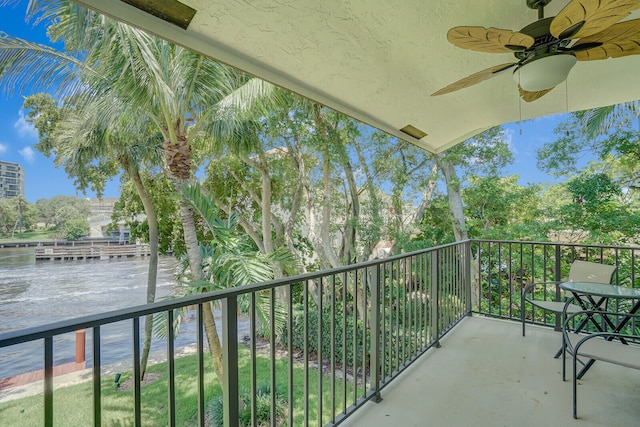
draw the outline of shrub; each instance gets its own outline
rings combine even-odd
[[[271,425],[271,395],[269,383],[262,383],[257,386],[255,394],[256,404],[256,414],[257,426],[267,426]],[[243,427],[252,425],[251,391],[245,388],[241,390],[239,398],[239,425]],[[223,397],[220,395],[215,395],[208,403],[206,409],[212,427],[223,427]],[[287,401],[285,397],[276,391],[275,402],[276,400],[276,425],[286,426],[287,405]]]
[[[340,304],[336,303],[335,316],[330,307],[323,308],[322,317],[322,359],[331,359],[331,347],[332,343],[331,324],[335,321],[334,341],[335,351],[334,360],[340,364],[343,359],[343,352],[346,351],[346,364],[351,366],[362,363],[362,347],[365,342],[365,329],[361,320],[354,321],[354,316],[348,315],[346,321],[346,327],[344,331],[346,335],[346,349],[343,348],[343,330],[344,318]],[[298,306],[293,312],[293,330],[292,341],[293,349],[303,350],[305,346],[304,329],[306,320],[308,324],[307,350],[316,354],[318,350],[318,311],[310,308],[306,319],[302,307]],[[279,336],[279,344],[285,348],[288,344],[288,324],[285,324],[282,332]],[[366,351],[368,355],[370,344],[370,334],[367,328],[366,333]],[[354,352],[354,327],[356,332],[356,348]]]

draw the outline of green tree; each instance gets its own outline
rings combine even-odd
[[[640,220],[640,214],[622,200],[623,191],[608,175],[601,173],[579,175],[567,182],[567,189],[570,196],[569,201],[560,207],[556,215],[559,230],[563,230],[565,235],[573,236],[574,240],[604,244],[623,244],[636,235]]]
[[[436,163],[444,176],[449,204],[453,221],[453,231],[457,241],[468,239],[468,231],[464,211],[464,204],[461,194],[466,177],[480,173],[487,175],[497,175],[500,170],[512,161],[513,156],[505,139],[503,129],[499,127],[494,127],[446,151],[435,156]],[[463,175],[457,174],[459,169]]]
[[[57,2],[53,5],[46,1],[35,1],[29,4],[31,14],[40,13],[39,18],[53,22],[48,31],[54,40],[64,40],[67,54],[37,47],[16,39],[0,39],[0,58],[6,64],[2,73],[9,83],[18,86],[11,76],[25,73],[27,66],[43,62],[47,64],[43,74],[50,78],[44,82],[66,82],[65,88],[74,95],[74,106],[80,111],[95,100],[126,100],[126,115],[122,115],[121,103],[115,102],[116,108],[110,108],[107,102],[98,116],[104,124],[103,129],[109,129],[108,123],[117,123],[123,117],[138,121],[152,123],[162,138],[164,163],[166,172],[179,188],[192,179],[193,165],[191,151],[195,141],[212,141],[208,136],[217,135],[216,141],[234,141],[224,137],[234,135],[237,124],[230,110],[251,105],[253,99],[260,97],[271,91],[271,86],[256,79],[251,79],[200,55],[89,11],[67,1]],[[202,275],[196,228],[191,206],[183,200],[179,208],[185,244],[194,281]],[[216,372],[222,381],[221,347],[210,305],[205,305],[205,330]],[[76,67],[75,72],[66,72],[48,64],[46,60]],[[29,76],[18,83],[23,86],[31,80]],[[237,97],[228,97],[236,90]]]
[[[479,239],[513,239],[528,240],[537,239],[545,235],[543,229],[540,225],[544,219],[541,200],[541,188],[537,185],[531,185],[524,187],[517,185],[518,176],[499,177],[494,175],[487,176],[475,176],[469,177],[469,185],[464,188],[462,196],[465,201],[465,215],[469,229],[469,237]]]
[[[0,232],[6,236],[15,237],[16,231],[21,234],[24,231],[30,230],[35,226],[37,219],[37,210],[34,205],[26,201],[22,196],[8,198],[0,198]]]
[[[90,230],[89,224],[87,220],[82,218],[72,218],[65,223],[63,229],[63,237],[67,240],[73,241],[85,236],[89,234]]]

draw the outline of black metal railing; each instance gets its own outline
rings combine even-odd
[[[548,281],[559,281],[567,277],[572,262],[577,259],[614,265],[617,267],[612,283],[632,287],[640,287],[638,257],[640,253],[640,247],[607,246],[561,243],[483,240],[470,242],[473,262],[471,285],[473,294],[472,301],[473,311],[483,315],[518,321],[521,319],[520,295],[525,286],[533,282]],[[561,319],[556,315],[537,308],[525,307],[525,318],[532,323],[560,328]],[[541,295],[540,298],[553,298],[557,295]],[[617,306],[608,308],[617,310]],[[619,304],[629,303],[623,301]]]
[[[92,373],[91,414],[88,422],[95,426],[119,424],[142,426],[145,391],[141,386],[140,356],[141,352],[140,328],[145,316],[154,314],[166,324],[166,404],[154,405],[164,412],[168,426],[177,424],[177,406],[187,399],[198,401],[194,424],[204,426],[206,417],[221,416],[225,426],[239,425],[239,416],[248,415],[248,426],[265,422],[259,418],[258,399],[268,389],[268,424],[273,425],[337,425],[368,400],[380,398],[380,390],[429,348],[438,345],[440,338],[471,311],[471,261],[470,242],[461,242],[336,269],[94,315],[0,335],[0,348],[41,340],[43,348],[44,386],[43,425],[52,427],[62,414],[54,414],[54,340],[60,335],[87,328],[91,339],[90,361]],[[110,408],[103,405],[103,369],[101,355],[105,340],[103,332],[108,324],[130,322],[132,344],[131,357],[133,391],[130,419],[111,419]],[[193,391],[179,393],[176,389],[176,361],[173,330],[176,310],[195,312],[196,367],[192,375]],[[206,381],[212,369],[204,338],[204,306],[211,303],[221,309],[221,332],[224,368],[221,406],[212,414],[208,403],[215,388],[215,380]],[[249,318],[249,329],[246,337],[238,335],[238,313],[244,311]]]
[[[470,313],[516,321],[521,319],[520,294],[525,286],[534,281],[560,280],[567,275],[571,263],[575,258],[617,265],[615,283],[640,287],[636,261],[640,248],[628,247],[509,241],[476,240],[456,243],[340,268],[95,315],[0,335],[0,348],[20,345],[28,342],[41,342],[43,350],[44,385],[43,425],[51,427],[59,414],[55,414],[53,378],[56,337],[82,329],[90,331],[90,359],[92,374],[89,423],[97,426],[114,424],[110,407],[104,406],[102,379],[104,375],[101,354],[106,341],[106,327],[117,322],[129,322],[132,342],[130,375],[133,385],[130,419],[116,419],[118,425],[142,425],[145,390],[141,387],[140,356],[140,328],[145,316],[152,314],[166,324],[166,403],[154,405],[172,427],[179,421],[176,408],[188,401],[195,401],[196,413],[192,417],[193,424],[203,426],[207,417],[219,416],[227,427],[238,425],[241,416],[246,425],[264,425],[264,395],[267,401],[267,424],[275,426],[337,425],[369,400],[379,400],[381,390],[424,352],[439,345],[439,339]],[[195,368],[189,372],[192,389],[177,391],[173,327],[177,310],[190,311],[195,317]],[[224,367],[221,406],[209,405],[217,388],[204,334],[204,306],[211,303],[221,311],[220,334],[222,341]],[[527,312],[525,318],[538,325],[556,326],[559,318],[541,311]],[[238,334],[238,313],[244,313],[249,322],[248,330]]]

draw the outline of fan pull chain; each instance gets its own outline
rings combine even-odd
[[[522,120],[522,97],[520,94],[520,79],[521,77],[519,72],[518,75],[518,97],[519,117],[519,123],[518,121],[519,127],[519,133],[521,137],[522,135],[522,128],[521,124]]]
[[[569,113],[568,100],[568,79],[566,80],[565,81],[565,109],[567,114]],[[568,138],[569,134],[569,132],[570,131],[566,130],[566,135]]]

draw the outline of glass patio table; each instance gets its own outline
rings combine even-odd
[[[601,283],[579,282],[563,282],[559,286],[566,291],[571,292],[575,300],[582,309],[586,311],[591,311],[606,312],[609,300],[635,300],[629,311],[618,313],[614,316],[610,315],[601,314],[601,318],[607,323],[613,332],[619,333],[631,319],[623,314],[635,314],[640,308],[640,289],[623,286]],[[590,321],[598,331],[603,331],[602,326],[591,317],[586,317],[576,328],[576,332],[579,332],[585,328]],[[578,375],[578,379],[582,377],[595,361],[591,359],[583,368]]]

